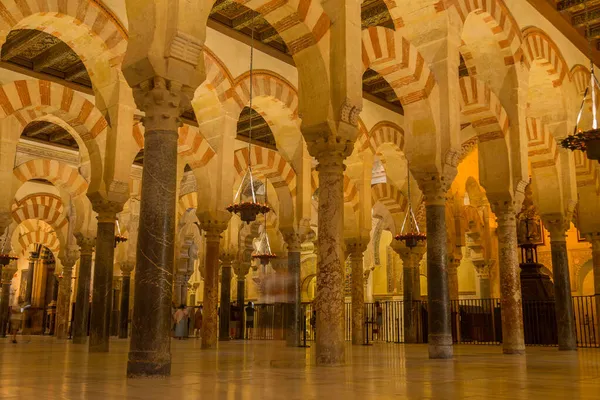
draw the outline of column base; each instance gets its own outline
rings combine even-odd
[[[428,337],[428,350],[430,359],[449,359],[453,358],[453,351],[452,336],[448,334],[440,335],[434,335],[430,334]]]
[[[558,350],[561,351],[576,351],[578,350],[576,346],[560,346],[559,344]]]
[[[525,355],[525,349],[521,349],[517,348],[513,349],[511,348],[503,348],[503,354],[508,355]]]
[[[158,378],[171,376],[171,360],[170,353],[162,354],[151,352],[130,352],[127,367],[127,378]]]
[[[317,343],[317,349],[316,364],[319,366],[345,366],[345,356],[344,345],[342,342],[342,345],[333,349],[320,349]]]

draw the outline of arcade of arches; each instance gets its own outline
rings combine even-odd
[[[551,344],[555,362],[579,347],[600,344],[600,250],[600,165],[581,152],[563,149],[559,142],[572,132],[590,73],[581,2],[562,1],[558,8],[572,13],[568,20],[542,0],[341,0],[296,2],[223,0],[1,0],[0,5],[0,252],[18,258],[2,266],[0,329],[3,363],[19,363],[21,338],[13,347],[8,339],[13,311],[27,304],[22,329],[40,349],[60,346],[98,358],[117,354],[121,377],[169,376],[178,357],[240,351],[229,338],[245,338],[243,305],[252,302],[270,341],[242,346],[261,346],[310,355],[306,365],[351,367],[358,354],[375,354],[390,342],[404,342],[384,358],[404,348],[417,358],[445,359],[473,354],[484,357],[538,355],[528,344]],[[272,207],[270,212],[247,224],[226,209],[233,202],[251,163],[257,192]],[[172,345],[174,305],[187,304],[191,323],[203,305],[200,339]],[[426,241],[412,248],[393,238],[402,231],[409,204]],[[252,257],[265,230],[275,257],[265,266]],[[532,343],[531,331],[552,331],[550,342]],[[460,347],[466,342],[493,342],[497,347]],[[592,102],[584,103],[583,123],[590,123]],[[540,315],[550,318],[539,326],[527,321]],[[305,339],[313,343],[310,349],[298,348]],[[600,61],[600,53],[593,49],[591,59]],[[372,348],[355,346],[375,340]],[[252,75],[250,69],[251,45],[254,49]]]

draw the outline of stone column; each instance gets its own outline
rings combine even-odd
[[[124,339],[128,338],[129,309],[130,305],[130,292],[131,274],[134,268],[134,262],[125,262],[120,265],[122,276],[119,321],[119,330],[118,337]]]
[[[116,214],[123,206],[115,203],[102,203],[102,205],[97,205],[93,208],[97,213],[97,230],[94,273],[92,295],[89,348],[89,352],[108,352],[109,348],[110,327],[112,308],[113,294],[112,290],[115,240],[115,228]]]
[[[503,202],[493,204],[493,211],[497,217],[498,253],[499,269],[500,277],[503,348],[503,354],[525,354],[522,302],[519,264],[515,207],[509,202]]]
[[[46,268],[46,274],[45,293],[43,294],[44,298],[43,303],[44,307],[48,307],[53,300],[55,296],[55,282],[57,278],[55,275],[56,265],[54,261],[52,262],[45,262],[44,264]]]
[[[206,247],[205,260],[204,286],[203,301],[203,322],[201,332],[201,349],[209,349],[215,347],[217,340],[217,314],[218,280],[220,235],[226,229],[227,225],[223,220],[214,219],[216,220],[206,220],[201,222],[202,228],[205,232]]]
[[[241,329],[238,331],[238,335],[237,339],[244,339],[245,329],[245,286],[246,276],[250,269],[250,263],[240,262],[236,264],[235,273],[237,277],[237,301],[241,308],[241,317],[240,321],[241,325]]]
[[[58,297],[57,302],[56,322],[55,335],[59,340],[67,339],[71,305],[72,279],[73,268],[77,259],[77,255],[75,252],[71,252],[68,256],[61,259],[62,268],[62,276],[59,281]]]
[[[170,335],[172,324],[171,310],[175,251],[176,192],[177,184],[177,152],[178,130],[182,108],[188,102],[180,84],[159,77],[155,77],[134,88],[134,95],[137,106],[147,114],[142,120],[145,127],[144,160],[137,249],[134,306],[132,322],[132,332],[127,369],[127,377],[168,376],[171,370]]]
[[[113,287],[112,306],[110,326],[110,336],[118,336],[119,328],[119,302],[120,288],[119,290],[120,285],[119,278],[115,277],[113,280]]]
[[[572,300],[567,247],[566,240],[566,232],[569,228],[570,222],[570,218],[565,218],[561,215],[541,215],[544,225],[550,234],[550,239],[554,288],[559,350],[577,350],[575,319]]]
[[[230,304],[231,294],[232,262],[234,258],[232,254],[226,253],[221,253],[221,293],[219,327],[219,341],[226,341],[230,340],[230,331],[229,327],[231,315],[231,302]]]
[[[183,295],[183,287],[186,283],[185,282],[185,277],[182,272],[178,271],[175,275],[174,280],[173,297],[173,301],[177,307],[185,303],[186,299]]]
[[[600,232],[587,235],[587,240],[591,243],[592,253],[593,280],[594,282],[594,295],[596,314],[596,326],[595,328],[599,334],[596,336],[600,335],[600,237]]]
[[[358,237],[358,238],[346,239],[346,250],[350,257],[351,269],[351,305],[352,315],[351,319],[352,323],[352,345],[360,345],[364,344],[364,282],[363,254],[367,247],[369,242],[369,238]]]
[[[296,347],[300,346],[302,326],[301,291],[301,249],[302,239],[300,235],[291,229],[289,230],[282,230],[282,234],[286,243],[288,256],[287,263],[287,273],[288,284],[286,287],[288,307],[288,320],[286,334],[286,345],[289,347]]]
[[[446,192],[445,187],[438,177],[426,183],[422,189],[425,196],[427,244],[428,326],[428,341],[429,359],[447,359],[453,357],[450,300],[449,296],[448,273],[447,236],[445,218],[445,212]]]
[[[459,300],[459,295],[458,270],[461,260],[457,258],[452,257],[448,263],[448,279],[449,297],[451,301],[455,301]]]
[[[29,265],[27,272],[27,278],[25,294],[24,301],[25,304],[31,304],[32,301],[33,287],[35,272],[35,267],[38,260],[40,256],[39,252],[30,252]]]
[[[343,216],[344,204],[343,193],[344,171],[345,167],[343,163],[345,156],[344,151],[341,147],[343,140],[339,149],[334,148],[337,145],[324,142],[318,142],[309,146],[319,163],[317,167],[319,178],[318,223],[319,230],[317,250],[318,254],[317,271],[317,286],[315,302],[316,316],[316,361],[317,365],[333,366],[345,364],[344,290],[345,268],[342,257],[343,223]]]
[[[419,273],[419,264],[426,250],[426,245],[420,245],[411,249],[405,246],[393,243],[392,247],[399,255],[403,263],[403,293],[404,313],[403,317],[404,339],[404,343],[417,343],[417,325],[419,308],[420,294],[417,296],[415,285],[416,280],[415,278]]]
[[[17,269],[16,260],[7,265],[3,266],[1,274],[2,293],[0,299],[0,337],[6,337],[7,328],[9,312],[10,290],[12,279]]]
[[[490,268],[490,262],[485,260],[473,260],[478,281],[479,294],[481,299],[490,299],[491,297]]]
[[[92,255],[94,247],[95,239],[85,237],[81,235],[77,235],[77,242],[80,247],[80,259],[77,280],[77,290],[75,302],[75,310],[74,319],[72,322],[72,335],[74,344],[83,344],[87,342],[89,303],[91,277],[92,259]]]

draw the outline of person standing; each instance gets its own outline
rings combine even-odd
[[[375,328],[372,333],[377,333],[377,338],[379,341],[380,337],[380,333],[382,328],[383,322],[383,309],[381,304],[379,301],[375,301]]]
[[[252,302],[248,302],[246,308],[245,307],[246,321],[246,338],[248,339],[252,339],[252,335],[254,326],[254,319],[255,309],[253,306]]]
[[[194,319],[194,335],[197,339],[199,336],[201,331],[203,319],[203,307],[201,304],[198,309],[196,311]]]
[[[187,330],[188,312],[186,306],[182,304],[177,310],[174,315],[175,327],[175,337],[180,340],[187,337]]]

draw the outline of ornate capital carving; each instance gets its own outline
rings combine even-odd
[[[424,255],[426,251],[426,244],[420,244],[413,248],[409,248],[403,243],[399,241],[394,240],[391,245],[392,249],[398,254],[403,262],[403,268],[418,268],[420,262]]]
[[[135,265],[133,262],[127,261],[128,262],[124,262],[120,263],[120,269],[123,277],[129,277],[134,269]]]
[[[185,87],[180,83],[157,76],[149,80],[143,82],[133,89],[134,98],[138,107],[145,112],[145,116],[141,119],[147,132],[159,130],[170,131],[176,131],[181,125],[180,115],[190,104],[194,92],[189,88]]]
[[[234,267],[234,272],[238,278],[238,280],[245,280],[246,275],[249,273],[251,267],[251,263],[249,262],[240,262],[235,264]]]
[[[352,153],[354,146],[354,142],[340,137],[322,137],[307,143],[309,153],[318,160],[319,164],[316,169],[320,172],[330,172],[341,173],[345,170],[344,160]]]
[[[80,255],[91,255],[93,252],[96,240],[95,241],[95,236],[94,238],[85,236],[81,233],[77,233],[74,235],[78,244],[80,248]]]
[[[2,268],[1,281],[2,285],[10,284],[12,281],[12,279],[17,270],[17,266],[16,261],[13,261],[6,266]]]
[[[358,118],[362,110],[362,106],[358,106],[354,104],[347,98],[342,105],[340,109],[340,121],[349,124],[353,126],[358,126]]]
[[[446,195],[456,174],[456,168],[454,167],[446,166],[444,174],[434,173],[414,173],[416,179],[424,197],[424,201],[426,205],[444,205],[446,202]]]
[[[116,219],[116,214],[122,211],[124,204],[119,202],[110,201],[96,197],[92,198],[94,199],[90,199],[92,203],[92,209],[98,214],[97,217],[98,222],[114,223]]]
[[[551,241],[566,241],[566,233],[570,227],[570,219],[562,214],[558,213],[553,214],[545,214],[541,215],[541,217],[543,224],[546,229],[550,234]]]
[[[358,237],[356,238],[351,238],[345,239],[345,245],[347,254],[353,259],[362,259],[364,251],[366,251],[371,238],[365,237]]]
[[[490,269],[494,262],[493,260],[475,260],[473,262],[477,276],[481,279],[489,279],[490,277]]]

